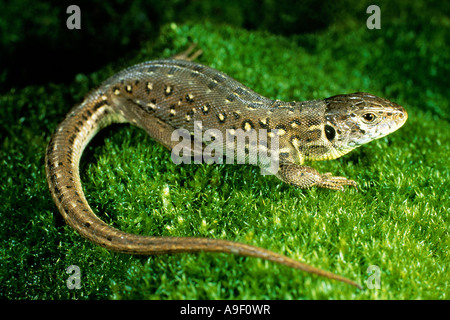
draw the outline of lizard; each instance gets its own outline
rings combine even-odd
[[[151,137],[169,149],[173,148],[177,142],[172,141],[171,136],[174,130],[183,128],[193,133],[195,121],[201,121],[203,131],[213,128],[221,131],[241,129],[245,132],[265,129],[276,134],[279,142],[278,154],[279,166],[276,176],[282,181],[299,188],[317,187],[335,190],[343,190],[345,186],[356,186],[356,181],[327,173],[323,174],[311,167],[303,165],[305,161],[335,159],[368,142],[385,136],[401,127],[407,119],[407,113],[403,107],[391,101],[361,92],[333,96],[329,98],[298,102],[288,102],[266,98],[240,83],[224,73],[193,61],[200,51],[189,57],[192,47],[184,53],[172,58],[149,61],[129,67],[111,77],[85,97],[84,101],[74,107],[57,127],[48,144],[45,157],[46,178],[53,199],[64,220],[82,236],[96,244],[113,251],[129,254],[146,255],[191,252],[220,252],[260,258],[362,288],[358,283],[342,276],[315,267],[263,248],[229,240],[193,237],[143,236],[124,232],[105,223],[94,213],[87,201],[80,182],[79,163],[83,151],[93,137],[102,129],[114,123],[130,123],[145,130]]]

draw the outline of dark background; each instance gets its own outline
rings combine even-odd
[[[287,35],[309,33],[323,30],[336,21],[344,22],[354,17],[367,20],[366,7],[372,3],[361,1],[316,1],[312,0],[294,1],[265,0],[261,1],[247,1],[237,0],[215,1],[177,0],[170,1],[154,0],[146,1],[142,0],[130,1],[117,0],[107,1],[94,0],[88,1],[54,1],[0,1],[0,93],[13,87],[21,88],[28,85],[43,84],[50,82],[70,82],[76,73],[89,73],[110,62],[133,55],[139,48],[141,42],[154,40],[158,35],[161,26],[169,22],[203,22],[224,23],[250,30],[266,30],[275,34]],[[375,4],[383,6],[382,21],[399,19],[408,23],[403,25],[413,31],[419,28],[427,28],[428,21],[437,11],[441,15],[450,13],[450,2],[446,1],[379,1]],[[66,21],[69,15],[64,11],[70,4],[76,4],[81,8],[82,30],[67,30]]]

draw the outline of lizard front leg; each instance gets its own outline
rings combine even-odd
[[[307,166],[292,164],[281,164],[277,174],[278,178],[285,182],[300,188],[308,188],[314,186],[330,189],[337,190],[343,190],[345,185],[353,186],[356,188],[357,184],[354,180],[350,180],[344,177],[337,176],[333,176],[329,173],[322,174],[313,168]]]

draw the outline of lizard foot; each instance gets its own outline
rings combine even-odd
[[[181,60],[192,61],[194,60],[204,52],[200,49],[199,49],[194,52],[193,51],[197,44],[195,43],[194,43],[190,45],[188,49],[183,52],[182,52],[171,57],[173,59]]]
[[[340,190],[342,191],[344,190],[344,186],[348,185],[357,188],[357,184],[354,180],[350,180],[344,177],[338,176],[334,176],[329,172],[322,175],[321,176],[321,180],[316,183],[315,185],[319,187],[336,190]]]

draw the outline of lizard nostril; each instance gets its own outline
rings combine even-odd
[[[403,109],[400,113],[400,119],[404,120],[402,119],[405,119],[406,120],[408,116],[406,111],[404,110]]]

